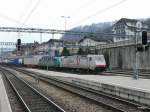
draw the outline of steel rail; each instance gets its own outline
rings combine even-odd
[[[40,99],[42,99],[46,102],[48,102],[43,104],[46,105],[45,107],[49,105],[49,108],[48,109],[52,108],[53,110],[54,108],[53,112],[65,112],[65,111],[52,101],[48,98],[38,91],[33,87],[27,83],[22,79],[21,79],[18,77],[13,73],[5,69],[5,72],[4,70],[0,70],[3,71],[4,74],[14,90],[17,95],[22,103],[25,107],[27,112],[34,112],[32,111],[36,112],[35,111],[34,109],[31,109],[31,105],[29,108],[29,101],[28,103],[26,99],[26,102],[25,100],[17,89],[17,87],[15,87],[15,86],[9,77],[8,74],[10,75],[14,75],[12,76],[14,77],[18,80],[20,81],[33,91],[34,93],[38,95]],[[37,108],[35,107],[37,106],[33,107],[33,108]],[[32,96],[30,95],[31,97],[32,99]],[[49,112],[49,110],[46,111]],[[28,93],[30,94],[31,94],[32,93]],[[6,73],[7,71],[7,75]],[[41,105],[43,105],[42,103]],[[50,106],[51,104],[51,108]],[[33,102],[34,104],[34,101]]]
[[[3,73],[10,84],[14,91],[16,93],[20,100],[23,105],[24,105],[27,112],[31,112],[29,108],[21,96],[17,90],[14,85],[6,75],[6,73],[5,72],[1,70],[2,72]]]
[[[125,70],[121,71],[115,71],[111,70],[113,71],[107,71],[101,74],[103,75],[108,74],[106,75],[119,76],[130,77],[134,75],[134,71],[130,71],[126,70],[124,71]],[[145,72],[138,72],[140,73],[139,78],[148,79],[150,79],[150,72],[143,73]]]
[[[101,96],[107,97],[111,99],[117,100],[121,102],[123,102],[127,104],[129,104],[137,108],[137,109],[139,108],[143,108],[143,106],[145,110],[150,110],[150,108],[146,106],[141,105],[141,104],[129,101],[124,99],[118,98],[114,96],[106,94],[107,93],[102,93],[101,91],[101,93],[97,91],[87,88],[71,84],[72,83],[64,82],[55,78],[48,77],[44,76],[42,75],[43,74],[39,75],[39,78],[44,81],[48,81],[47,82],[52,84],[52,81],[52,80],[58,82],[56,83],[53,85],[57,86],[57,83],[59,83],[69,85],[79,89],[83,89],[89,92],[91,92],[98,95],[103,95]],[[37,76],[37,73],[29,71],[23,70],[19,71],[21,70],[18,71],[21,72],[25,74],[27,74],[33,77],[35,77],[35,73]],[[109,105],[109,106],[110,107],[117,110],[117,111],[124,112],[128,112],[121,109],[119,109]],[[65,90],[67,89],[62,86],[60,84],[58,87],[64,88]],[[104,102],[98,102],[101,103],[106,106],[108,106],[108,104],[102,103]],[[81,96],[86,97],[88,96],[84,96],[83,95]],[[78,93],[77,93],[77,94],[81,95]],[[49,81],[50,79],[51,81]],[[93,100],[92,98],[91,100]]]

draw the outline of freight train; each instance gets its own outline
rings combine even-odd
[[[98,71],[102,71],[105,70],[107,66],[106,65],[105,59],[103,55],[80,55],[66,56],[62,56],[58,57],[46,55],[36,55],[32,56],[28,56],[14,59],[8,60],[10,59],[4,60],[4,63],[10,64],[19,65],[30,67],[45,67],[61,69],[66,69],[83,70]]]

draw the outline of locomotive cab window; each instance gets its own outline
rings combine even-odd
[[[102,61],[101,57],[96,57],[94,58],[98,61]]]

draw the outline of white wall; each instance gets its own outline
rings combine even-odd
[[[85,39],[81,42],[80,43],[81,46],[95,46],[99,44],[105,44],[105,42],[98,42],[88,38]]]

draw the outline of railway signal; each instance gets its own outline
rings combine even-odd
[[[147,40],[148,42],[147,36],[147,32],[146,31],[142,31],[142,44],[137,46],[136,51],[143,52],[143,51],[147,51],[148,49]]]
[[[17,50],[20,51],[21,45],[21,39],[17,39]]]
[[[147,43],[147,33],[148,32],[144,31],[142,33],[142,45],[146,45]]]

